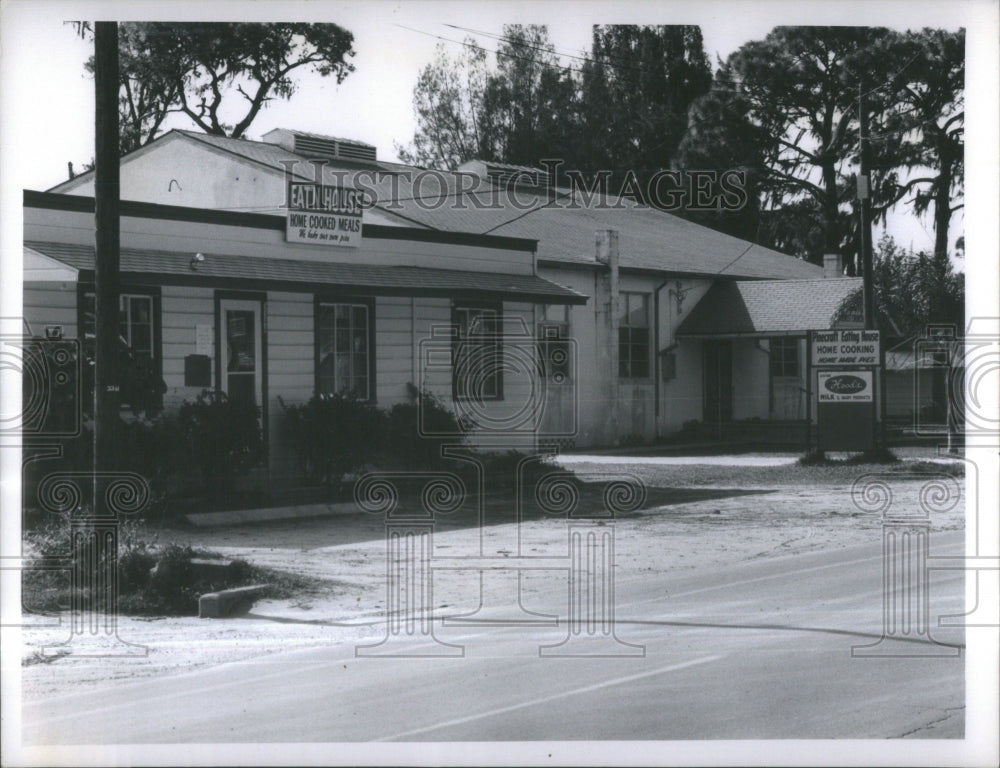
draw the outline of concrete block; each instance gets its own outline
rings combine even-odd
[[[268,585],[260,584],[228,589],[202,595],[199,599],[199,618],[222,618],[250,608],[255,600],[261,595]]]

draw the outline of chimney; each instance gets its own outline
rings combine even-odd
[[[823,255],[823,278],[839,278],[843,276],[844,270],[841,255],[836,253],[828,253]]]

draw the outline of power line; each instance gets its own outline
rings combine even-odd
[[[501,56],[516,60],[524,61],[537,64],[544,68],[553,67],[551,63],[535,58],[512,54],[489,48],[467,41],[460,41],[397,23],[394,26],[431,37],[436,39],[493,54],[499,57]],[[617,105],[624,108],[625,113],[617,119],[613,119],[608,122],[608,128],[614,130],[626,124],[629,119],[640,121],[644,119],[635,106],[626,103]],[[566,65],[562,70],[582,74],[583,70]],[[634,128],[634,122],[629,126]]]
[[[547,52],[550,50],[560,56],[589,63],[602,65],[611,62],[621,62],[611,65],[619,69],[624,69],[646,74],[655,74],[646,68],[633,64],[631,60],[621,56],[605,54],[606,61],[582,55],[571,54],[562,49],[557,48],[550,43],[549,47],[531,45],[507,36],[446,23],[445,26],[458,30],[486,36],[513,45],[528,47]]]

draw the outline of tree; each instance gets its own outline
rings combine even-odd
[[[902,336],[921,335],[928,324],[952,324],[959,328],[964,327],[965,305],[965,286],[964,273],[956,272],[947,254],[908,251],[898,246],[891,236],[884,235],[876,246],[873,261],[873,285],[877,307],[896,324]],[[861,312],[862,300],[860,289],[846,300],[844,309],[856,313]]]
[[[745,99],[727,89],[715,89],[694,101],[689,110],[688,124],[671,164],[674,168],[685,173],[696,171],[712,171],[718,174],[733,170],[742,173],[747,202],[739,209],[725,208],[715,211],[693,211],[685,204],[682,214],[688,219],[747,240],[760,241],[761,227],[767,224],[762,218],[761,204],[762,184],[766,171],[764,160],[768,143],[766,133],[749,119],[750,104]],[[717,74],[717,82],[727,84],[733,79],[724,65]]]
[[[886,81],[891,60],[880,54],[880,46],[895,34],[884,28],[824,27],[776,27],[764,40],[747,43],[728,57],[716,77],[712,95],[699,101],[695,109],[705,109],[705,99],[724,100],[728,97],[738,104],[738,122],[726,135],[731,136],[741,123],[755,127],[756,140],[743,148],[747,165],[759,164],[761,205],[763,211],[781,212],[770,217],[770,223],[801,219],[805,214],[814,220],[805,229],[820,231],[821,237],[799,238],[801,246],[809,246],[797,254],[819,264],[825,252],[839,252],[847,256],[857,251],[845,208],[853,196],[852,167],[856,162],[858,102],[860,90]],[[701,147],[687,146],[686,152],[710,156],[716,152],[719,134],[707,134]],[[759,227],[758,240],[773,246],[780,230]],[[729,141],[729,149],[742,146]]]
[[[545,25],[505,25],[496,53],[497,69],[486,83],[485,102],[488,129],[486,140],[487,159],[522,165],[537,165],[542,158],[561,157],[565,154],[574,127],[576,86],[571,69],[562,65],[551,43]]]
[[[485,50],[475,47],[469,38],[461,56],[455,59],[448,57],[442,43],[437,46],[435,60],[420,71],[413,97],[413,109],[418,122],[411,150],[397,144],[396,150],[401,160],[412,164],[453,170],[466,161],[477,157],[482,153],[485,127],[482,122],[485,118],[484,95],[487,77]]]
[[[581,80],[582,155],[580,165],[589,170],[610,169],[617,189],[625,174],[632,170],[644,191],[650,177],[659,170],[668,169],[688,126],[688,109],[694,100],[708,92],[713,80],[699,26],[664,26],[610,25],[594,27],[591,57],[582,67]]]
[[[345,59],[354,55],[352,33],[336,24],[279,23],[271,24],[231,23],[175,23],[153,22],[119,24],[121,88],[120,93],[120,147],[123,154],[153,141],[169,114],[182,113],[206,133],[241,138],[267,103],[275,98],[290,99],[298,87],[293,74],[307,68],[323,76],[334,76],[339,84],[355,68]],[[93,61],[85,66],[92,71]]]
[[[413,97],[418,126],[411,151],[397,146],[403,160],[452,168],[471,158],[536,167],[543,158],[561,158],[567,168],[589,173],[608,168],[619,181],[631,170],[642,181],[658,169],[665,169],[686,127],[688,104],[711,85],[711,73],[698,27],[595,26],[591,55],[580,68],[564,65],[549,39],[546,27],[534,25],[504,25],[495,54],[495,66],[488,66],[486,50],[467,37],[463,54],[451,59],[440,48],[434,61],[422,70]]]
[[[396,145],[400,158],[407,162],[452,169],[470,159],[536,166],[541,158],[562,156],[569,144],[568,137],[572,129],[576,87],[571,70],[561,65],[544,26],[505,25],[495,56],[495,67],[489,68],[486,49],[466,37],[463,53],[454,58],[448,56],[439,44],[434,61],[421,70],[414,92],[413,103],[417,126],[412,150]]]
[[[965,31],[923,30],[900,37],[892,53],[898,61],[907,62],[892,88],[892,102],[871,141],[883,163],[896,165],[907,174],[894,173],[887,174],[882,195],[888,205],[893,205],[912,191],[914,195],[910,202],[916,215],[921,216],[932,208],[935,234],[934,257],[945,258],[948,252],[950,223],[953,214],[964,205],[952,201],[961,194],[964,178],[964,75]]]

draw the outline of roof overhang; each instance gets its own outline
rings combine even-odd
[[[534,275],[327,262],[258,257],[205,252],[202,261],[193,264],[192,253],[126,248],[122,248],[120,262],[123,280],[152,285],[182,285],[333,294],[421,296],[486,299],[574,305],[586,304],[589,297]],[[92,280],[95,260],[93,246],[50,242],[28,242],[26,248],[64,266],[76,270],[80,281]]]

